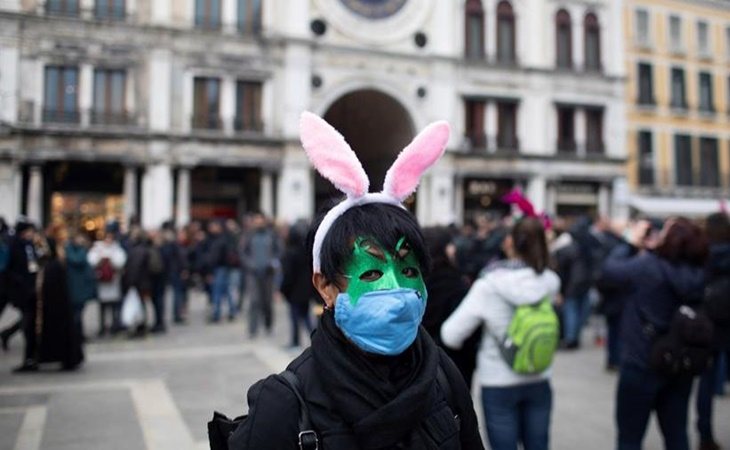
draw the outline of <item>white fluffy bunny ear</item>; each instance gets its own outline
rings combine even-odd
[[[417,189],[422,174],[436,162],[444,153],[449,138],[450,130],[448,123],[440,120],[429,125],[402,151],[387,173],[384,181],[383,192],[397,199],[402,202]]]
[[[361,197],[368,193],[369,180],[359,160],[342,135],[322,118],[310,112],[303,112],[300,119],[300,138],[303,146],[312,164],[319,173],[334,184],[336,188],[351,198]]]

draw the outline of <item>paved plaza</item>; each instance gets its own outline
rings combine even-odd
[[[282,370],[299,351],[285,349],[288,339],[288,317],[285,305],[278,301],[276,326],[273,335],[250,340],[243,320],[215,325],[205,324],[206,306],[204,296],[193,295],[190,325],[170,327],[168,334],[133,341],[122,339],[91,340],[86,347],[86,363],[81,371],[73,373],[45,372],[13,376],[9,370],[19,363],[22,350],[22,337],[18,335],[11,343],[10,351],[0,355],[0,450],[141,449],[207,449],[206,424],[214,409],[233,415],[242,414],[246,408],[245,395],[248,386],[269,373]],[[555,367],[553,381],[555,397],[552,425],[552,449],[611,449],[614,443],[613,404],[616,377],[603,371],[602,349],[590,347],[574,353],[559,353]],[[730,449],[730,398],[717,400],[715,423],[720,442]],[[654,420],[645,444],[646,449],[663,448]],[[87,334],[94,337],[96,329],[96,304],[91,304],[86,314]],[[0,323],[6,325],[14,313],[6,312]]]

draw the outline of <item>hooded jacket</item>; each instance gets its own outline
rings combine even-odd
[[[548,295],[553,302],[560,289],[560,280],[554,272],[546,269],[540,275],[523,263],[515,261],[506,261],[493,265],[475,282],[462,302],[441,328],[441,339],[444,344],[452,348],[460,348],[464,342],[479,325],[485,325],[477,360],[477,376],[481,386],[494,387],[504,387],[536,382],[549,378],[549,370],[537,375],[523,375],[515,373],[502,358],[496,339],[504,337],[517,306],[527,305],[537,303]]]
[[[695,304],[702,301],[705,275],[703,267],[697,267],[682,263],[674,264],[650,251],[639,253],[635,247],[625,244],[615,248],[603,265],[603,278],[611,284],[623,286],[622,292],[625,297],[625,308],[621,322],[622,356],[622,363],[644,369],[648,369],[651,339],[644,331],[646,325],[651,323],[660,333],[667,331],[674,314],[682,304]]]

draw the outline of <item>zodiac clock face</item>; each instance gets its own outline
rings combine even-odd
[[[398,13],[408,1],[406,0],[340,0],[343,5],[349,10],[357,15],[373,20],[386,19]]]

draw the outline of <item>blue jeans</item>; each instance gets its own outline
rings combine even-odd
[[[650,370],[628,365],[621,366],[617,395],[615,416],[618,428],[617,450],[641,450],[643,440],[652,410],[656,411],[658,421],[663,437],[666,450],[689,450],[689,442],[687,430],[688,403],[692,385],[692,378],[670,378],[657,374]]]
[[[229,270],[227,267],[218,267],[214,269],[213,275],[214,274],[212,286],[213,315],[211,320],[216,321],[220,320],[221,308],[221,304],[225,296],[228,304],[228,313],[230,318],[236,315],[236,306],[230,293]]]
[[[546,450],[549,446],[549,432],[552,403],[552,391],[548,381],[540,382],[508,387],[482,387],[482,401],[489,443],[492,450],[517,450],[519,442],[527,450]]]
[[[580,334],[582,329],[590,314],[590,307],[589,294],[578,297],[570,297],[566,298],[563,307],[563,312],[564,338],[567,343],[578,343],[580,339]]]

